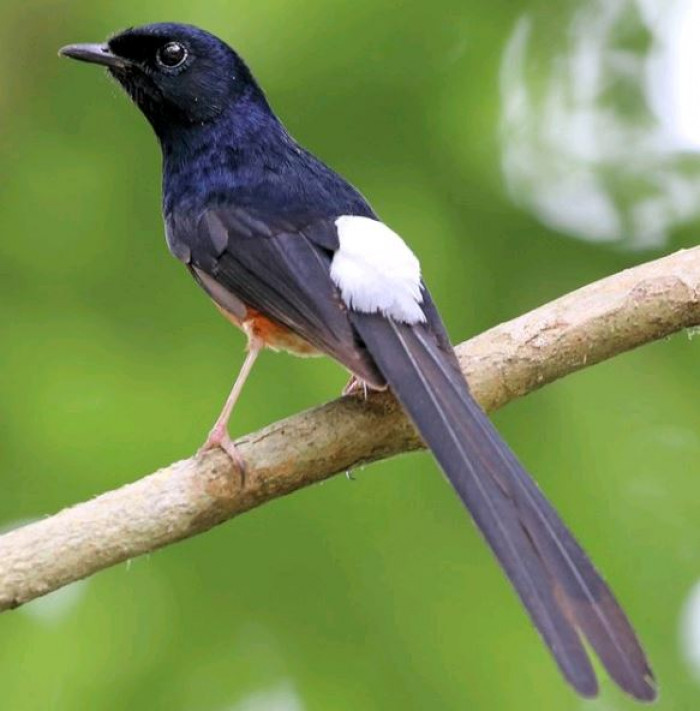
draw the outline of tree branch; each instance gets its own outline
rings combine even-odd
[[[179,462],[138,481],[0,537],[0,611],[10,609],[112,565],[194,535],[271,500],[364,463],[422,447],[419,439],[390,394],[376,393],[366,403],[359,397],[342,398],[279,422],[241,439],[238,444],[248,466],[244,487],[225,454],[216,451]],[[638,346],[700,323],[700,247],[636,267],[585,287],[547,305],[463,343],[457,349],[461,365],[476,398],[486,410],[492,410],[561,377]]]

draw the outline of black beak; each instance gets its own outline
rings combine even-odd
[[[59,51],[59,55],[64,56],[85,62],[97,64],[109,67],[122,68],[126,68],[130,62],[112,53],[107,45],[93,44],[75,44],[63,47]]]

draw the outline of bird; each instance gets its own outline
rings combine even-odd
[[[565,679],[584,698],[598,694],[598,682],[586,644],[595,652],[612,679],[625,692],[639,701],[653,701],[657,694],[655,678],[634,629],[604,579],[470,393],[442,319],[423,278],[419,260],[401,236],[384,223],[357,189],[299,144],[289,135],[243,58],[225,42],[201,28],[175,23],[158,23],[122,30],[103,43],[67,45],[59,51],[63,56],[105,67],[149,121],[162,150],[162,210],[168,249],[183,264],[225,317],[247,335],[247,354],[222,411],[202,448],[222,448],[242,470],[245,465],[228,433],[229,418],[258,354],[265,348],[301,356],[328,355],[351,373],[351,387],[392,391],[465,506],[502,567]]]

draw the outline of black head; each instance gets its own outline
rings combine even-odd
[[[206,123],[211,121],[242,99],[267,106],[264,97],[247,67],[233,49],[212,34],[192,26],[170,23],[159,23],[126,30],[114,36],[105,45],[71,45],[61,49],[60,54],[79,60],[106,66],[111,74],[125,89],[161,136],[172,128]]]

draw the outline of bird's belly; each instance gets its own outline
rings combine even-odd
[[[251,308],[246,308],[245,316],[239,317],[216,304],[221,313],[233,324],[245,332],[249,339],[256,338],[263,342],[267,348],[277,351],[285,351],[301,357],[309,357],[323,355],[317,349],[290,329],[273,321]]]

